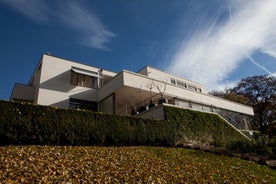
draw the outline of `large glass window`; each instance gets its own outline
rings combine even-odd
[[[71,98],[69,100],[69,108],[76,109],[84,109],[88,110],[97,111],[98,107],[97,109],[97,102],[90,101],[77,99]]]

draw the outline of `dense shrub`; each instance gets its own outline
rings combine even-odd
[[[211,144],[217,146],[226,146],[230,144],[237,141],[244,142],[248,142],[248,140],[232,127],[228,124],[216,114],[200,112],[201,111],[195,111],[187,109],[183,109],[174,107],[168,107],[164,106],[165,115],[165,119],[179,126],[177,128],[177,134],[181,137],[178,137],[178,141],[184,142],[198,142],[201,144]]]
[[[268,141],[268,146],[271,147],[272,154],[275,160],[276,158],[276,138],[270,138],[269,143]]]
[[[65,109],[58,109],[53,107],[36,105],[6,101],[0,101],[0,145],[7,145],[11,144],[22,145],[28,145],[32,144],[41,145],[99,145],[112,146],[143,145],[166,146],[175,146],[178,141],[188,141],[193,139],[205,143],[213,143],[219,145],[224,145],[233,140],[239,140],[244,141],[243,137],[216,115],[181,109],[170,107],[164,107],[166,120],[146,119],[135,117],[114,115],[81,110]]]
[[[229,150],[240,153],[247,153],[263,155],[269,156],[270,158],[275,159],[275,147],[273,146],[274,142],[274,140],[273,139],[269,139],[269,137],[263,134],[257,134],[253,135],[255,136],[254,140],[252,142],[248,142],[236,141],[233,142],[227,146],[228,150]]]
[[[234,141],[228,145],[227,148],[232,151],[240,153],[253,153],[253,143],[238,141]]]
[[[174,140],[173,131],[170,131],[170,126],[167,121],[161,120],[147,119],[125,116],[120,116],[81,110],[65,109],[59,109],[52,107],[5,101],[0,101],[0,144],[3,145],[13,144],[26,145],[32,144],[53,145],[104,145],[108,146],[115,145],[150,145],[173,146],[175,141]]]

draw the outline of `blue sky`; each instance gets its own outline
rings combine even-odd
[[[223,89],[227,86],[232,86],[241,79],[248,76],[267,74],[276,75],[276,4],[275,0],[178,0],[118,0],[114,1],[106,0],[81,0],[77,1],[67,0],[0,0],[0,20],[1,26],[0,33],[0,66],[1,72],[0,87],[0,99],[9,99],[14,83],[28,83],[31,76],[41,55],[48,52],[55,56],[117,72],[123,69],[136,71],[147,65],[205,84],[209,90]]]

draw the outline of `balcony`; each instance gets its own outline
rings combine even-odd
[[[14,86],[10,99],[11,100],[23,102],[29,102],[33,103],[34,101],[35,91],[35,87],[33,86],[23,84],[19,84],[17,82]]]

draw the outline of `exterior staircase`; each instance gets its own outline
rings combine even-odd
[[[251,138],[245,134],[240,130],[237,128],[231,123],[218,113],[213,113],[217,115],[222,119],[228,124],[241,134],[243,136],[250,141],[252,141],[252,138]]]

